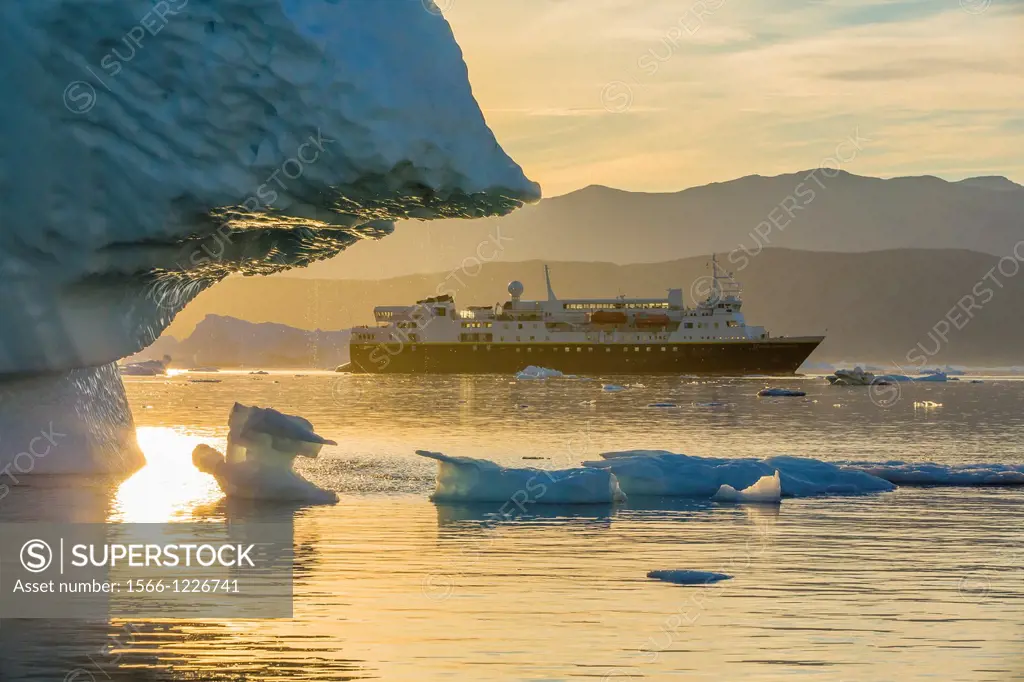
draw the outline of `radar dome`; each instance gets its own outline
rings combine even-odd
[[[507,290],[509,294],[513,297],[519,298],[523,294],[524,290],[524,285],[519,281],[513,281],[508,284]]]

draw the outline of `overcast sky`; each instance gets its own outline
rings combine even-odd
[[[550,197],[592,184],[647,191],[670,191],[751,174],[772,175],[836,163],[853,173],[882,176],[932,174],[951,179],[996,173],[1024,183],[1024,0],[438,0],[462,45],[476,96],[500,142]]]

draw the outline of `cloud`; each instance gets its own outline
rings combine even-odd
[[[980,13],[963,12],[958,1],[819,0],[810,4],[778,0],[743,3],[721,0],[694,30],[678,30],[681,20],[692,19],[694,2],[670,0],[521,0],[516,3],[457,3],[449,19],[465,52],[475,92],[498,137],[550,196],[594,183],[640,190],[670,190],[754,173],[771,174],[813,167],[856,127],[875,140],[848,171],[881,175],[916,173],[952,174],[980,167],[1024,181],[1024,136],[1006,134],[1020,129],[1020,102],[1024,101],[1024,16],[1019,5],[995,0]]]

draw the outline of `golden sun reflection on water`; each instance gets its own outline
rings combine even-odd
[[[222,494],[213,478],[198,471],[192,464],[191,453],[197,445],[204,442],[222,448],[223,438],[212,438],[207,434],[191,433],[179,428],[151,426],[137,428],[137,441],[148,463],[120,485],[114,498],[109,522],[158,523],[189,519],[193,508],[216,501]]]

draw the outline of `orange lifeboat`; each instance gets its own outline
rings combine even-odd
[[[663,327],[668,325],[671,319],[665,314],[659,314],[641,313],[636,315],[635,320],[635,325],[638,327]]]
[[[625,324],[627,321],[627,317],[625,313],[612,311],[596,311],[590,314],[590,322],[594,324]]]

